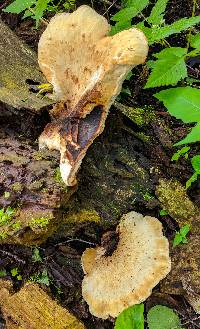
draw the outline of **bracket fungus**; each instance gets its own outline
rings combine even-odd
[[[123,216],[117,229],[119,236],[119,241],[117,247],[111,256],[105,256],[105,249],[101,247],[86,249],[82,256],[82,264],[85,275],[82,285],[82,291],[83,297],[89,305],[90,312],[96,316],[105,319],[110,316],[115,317],[125,309],[132,305],[141,303],[150,295],[154,286],[169,273],[171,266],[168,241],[162,234],[162,224],[155,218],[148,216],[143,217],[140,213],[131,212]]]
[[[128,72],[137,65],[144,63],[148,52],[148,46],[146,38],[140,30],[133,28],[121,32],[113,36],[108,36],[110,30],[110,26],[105,18],[97,13],[89,6],[83,5],[71,14],[67,13],[58,14],[53,17],[41,37],[38,46],[38,58],[40,67],[46,78],[53,85],[55,101],[57,102],[52,111],[53,122],[49,123],[45,128],[39,139],[39,146],[59,150],[61,155],[60,163],[61,175],[65,183],[69,186],[76,185],[76,173],[88,148],[96,137],[103,131],[108,111],[118,94],[120,93],[122,84]]]

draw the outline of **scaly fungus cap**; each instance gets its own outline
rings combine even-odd
[[[82,285],[82,293],[83,297],[89,305],[90,312],[96,316],[105,319],[110,316],[116,317],[126,308],[132,305],[141,303],[150,295],[154,286],[169,273],[171,266],[169,255],[169,247],[167,238],[163,236],[161,223],[155,218],[148,216],[143,217],[140,213],[131,212],[123,216],[117,229],[119,236],[119,242],[117,247],[111,256],[104,257],[105,250],[101,247],[93,249],[86,249],[82,256],[82,264],[85,275]]]
[[[58,14],[52,19],[41,37],[38,47],[38,58],[40,67],[47,79],[53,86],[55,99],[61,102],[53,109],[53,115],[55,122],[47,125],[39,140],[40,147],[46,147],[59,150],[61,154],[61,175],[67,185],[72,185],[76,184],[76,180],[75,175],[79,167],[88,147],[93,141],[103,130],[106,117],[109,109],[118,94],[120,93],[122,84],[128,72],[135,66],[144,62],[148,52],[147,40],[142,32],[134,28],[123,31],[113,36],[107,36],[110,30],[110,26],[105,18],[96,13],[92,8],[84,5],[71,14]]]

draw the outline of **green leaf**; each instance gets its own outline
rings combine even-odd
[[[134,0],[136,1],[127,3],[128,7],[122,9],[113,16],[112,15],[111,20],[116,21],[126,21],[130,20],[137,15],[148,5],[149,1],[150,0]]]
[[[163,39],[173,34],[178,33],[191,27],[199,23],[200,21],[200,16],[196,16],[194,17],[187,18],[183,18],[181,19],[176,21],[170,25],[167,25],[163,27],[159,28],[152,29],[152,31],[149,37],[149,43],[150,45]]]
[[[37,0],[15,0],[15,1],[6,7],[3,11],[11,13],[15,13],[18,14],[25,10],[29,8],[34,4],[35,4]]]
[[[32,256],[32,260],[35,262],[42,262],[42,257],[41,256],[38,248],[34,248]]]
[[[190,229],[190,225],[188,224],[185,225],[180,229],[180,233],[182,237],[184,237],[189,233]]]
[[[159,25],[162,23],[164,14],[165,12],[166,6],[169,0],[158,0],[154,6],[150,14],[150,15],[147,20],[148,20],[148,22],[152,24]]]
[[[13,268],[12,270],[11,268],[11,273],[12,277],[14,277],[18,275],[19,273],[19,272],[18,268]]]
[[[179,318],[175,312],[171,309],[165,306],[159,305],[152,307],[149,311],[147,316],[148,328],[151,329],[181,329],[180,321]]]
[[[184,139],[180,141],[173,145],[176,146],[192,143],[200,141],[200,124],[199,122],[196,126],[195,125]]]
[[[183,48],[178,47],[174,47],[172,48],[167,48],[163,50],[159,53],[154,55],[158,60],[154,63],[152,71],[150,75],[146,84],[145,88],[149,88],[166,85],[175,84],[180,80],[186,77],[187,77],[187,70],[186,65],[184,59],[185,54],[187,53],[187,50]]]
[[[197,34],[192,36],[190,42],[190,46],[199,50],[200,50],[200,33]]]
[[[143,316],[144,310],[144,305],[142,304],[138,305],[136,305],[132,306],[125,310],[120,314],[116,320],[114,329],[144,329],[144,314]]]
[[[43,16],[45,11],[46,11],[48,3],[52,0],[37,0],[36,4],[34,8],[34,15],[33,17],[36,21],[36,26],[38,26],[39,21]]]
[[[187,153],[190,149],[190,147],[186,146],[183,147],[175,153],[173,155],[171,159],[171,161],[176,161],[181,157],[179,156],[184,155],[186,159],[187,157],[188,159],[188,155]]]
[[[144,21],[137,23],[137,25],[135,26],[133,26],[141,30],[145,35],[147,39],[149,39],[152,31],[152,28],[147,27],[144,25]]]
[[[175,247],[180,244],[183,243],[188,243],[188,241],[186,237],[187,233],[188,234],[190,230],[190,226],[191,225],[187,224],[185,225],[181,228],[179,232],[176,232],[176,233],[173,243],[173,247]]]
[[[166,211],[167,210],[161,209],[159,213],[160,216],[164,216],[168,215],[168,212]]]
[[[193,168],[196,172],[196,173],[200,175],[200,155],[197,155],[193,157],[191,161]]]
[[[113,35],[121,31],[131,28],[131,20],[127,20],[129,21],[121,21],[116,23],[115,26],[112,26],[111,29],[110,35]]]
[[[186,123],[191,123],[200,121],[200,89],[194,88],[188,86],[186,87],[180,87],[167,89],[155,94],[154,96],[159,100],[162,101],[168,110],[170,114],[181,120]]]
[[[7,274],[5,270],[0,270],[0,278],[5,277]]]
[[[196,172],[194,173],[193,174],[187,181],[186,184],[186,189],[188,189],[192,184],[194,182],[198,179],[198,175]]]

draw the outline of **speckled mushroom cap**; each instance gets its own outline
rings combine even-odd
[[[55,108],[53,113],[55,120],[52,124],[48,124],[39,139],[40,148],[46,146],[50,149],[56,149],[60,151],[61,155],[61,163],[60,167],[62,177],[67,185],[72,185],[76,184],[75,176],[87,149],[98,135],[103,131],[106,118],[110,107],[121,90],[122,84],[127,74],[134,66],[144,63],[148,52],[148,46],[146,38],[140,30],[133,28],[121,32],[113,36],[108,36],[110,30],[110,26],[105,18],[95,12],[91,7],[83,5],[71,14],[57,14],[50,22],[41,37],[38,46],[38,59],[40,67],[47,79],[53,86],[55,100],[61,102]]]
[[[169,249],[168,240],[162,235],[162,226],[158,219],[148,216],[143,217],[140,213],[131,212],[123,216],[117,229],[119,236],[119,242],[117,248],[111,256],[104,257],[104,250],[101,246],[94,249],[86,249],[82,256],[82,264],[85,274],[82,285],[82,291],[83,297],[89,305],[90,312],[96,316],[105,319],[110,316],[116,317],[126,308],[132,305],[141,303],[151,294],[152,290],[169,272],[171,268],[171,263],[169,255]]]

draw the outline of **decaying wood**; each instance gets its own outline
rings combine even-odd
[[[42,242],[51,234],[62,219],[62,211],[58,208],[65,206],[73,190],[65,187],[59,177],[58,166],[58,159],[55,154],[42,153],[38,151],[37,145],[32,144],[7,134],[2,130],[0,130],[0,208],[11,206],[14,211],[14,216],[5,223],[1,223],[0,230],[1,243],[7,242],[29,244],[37,244]]]
[[[4,317],[6,321],[7,329],[41,329],[85,329],[84,325],[80,322],[64,308],[58,305],[56,301],[51,299],[46,292],[41,289],[37,284],[27,284],[18,292],[13,294],[12,290],[12,286],[10,282],[1,280],[0,285],[0,303]]]
[[[44,83],[45,80],[38,67],[36,54],[26,45],[0,20],[0,36],[1,34],[0,46],[0,103],[7,105],[0,107],[0,119],[5,113],[7,109],[9,112],[16,113],[20,116],[26,111],[30,115],[37,114],[50,103],[50,100],[41,97],[30,91],[30,86],[28,81],[32,81],[36,83]]]
[[[200,212],[198,208],[189,198],[184,187],[177,180],[167,180],[161,179],[157,188],[157,196],[162,206],[169,214],[172,218],[176,220],[180,227],[189,223],[191,230],[188,237],[188,244],[181,244],[175,248],[171,247],[172,269],[168,276],[163,281],[161,287],[162,291],[169,294],[176,294],[184,295],[189,302],[198,314],[200,311],[200,264],[199,260],[200,240]]]

